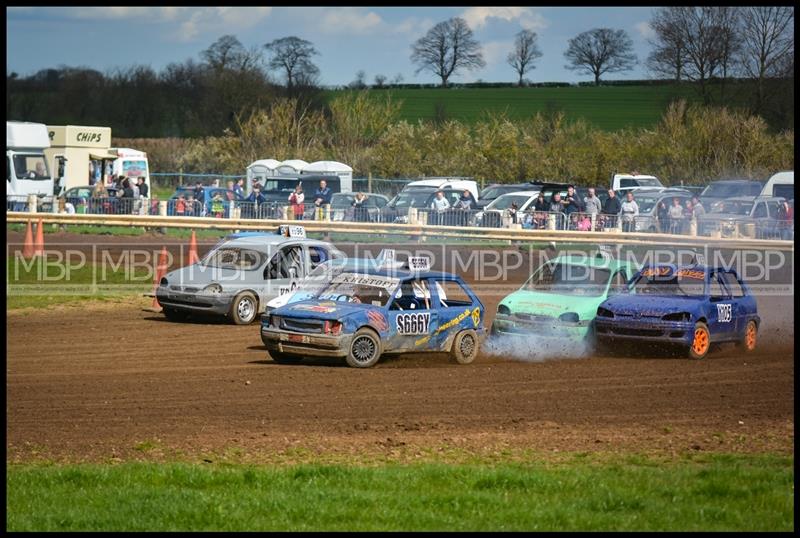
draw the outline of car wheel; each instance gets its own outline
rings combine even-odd
[[[694,359],[703,359],[709,352],[711,345],[710,333],[706,324],[702,322],[699,322],[695,324],[693,341],[689,349],[689,356]]]
[[[296,364],[302,360],[302,357],[298,356],[276,351],[269,351],[269,354],[273,361],[279,364]]]
[[[454,339],[451,350],[451,356],[460,364],[470,364],[477,356],[480,348],[480,344],[476,331],[469,329],[458,333]]]
[[[381,341],[377,334],[372,330],[365,328],[361,328],[354,334],[346,359],[348,366],[359,368],[365,368],[370,367],[377,363],[381,354]]]
[[[258,313],[257,308],[257,300],[254,294],[250,292],[243,292],[236,296],[231,306],[230,315],[235,324],[240,325],[244,325],[252,323],[256,318]]]
[[[166,307],[162,309],[166,318],[171,321],[185,321],[188,317],[188,313],[175,309]]]
[[[750,352],[754,351],[757,343],[757,323],[751,319],[747,324],[743,338],[737,343],[737,347],[743,348],[745,352]]]

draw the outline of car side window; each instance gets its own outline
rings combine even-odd
[[[403,282],[396,292],[394,300],[390,308],[392,310],[411,310],[430,309],[431,296],[427,281],[423,279],[416,279]]]
[[[616,272],[612,280],[611,285],[608,292],[608,295],[614,295],[624,293],[627,289],[627,276],[624,270],[619,270],[621,271]]]
[[[737,298],[742,297],[745,295],[744,291],[735,274],[729,271],[727,271],[722,274],[723,281],[732,297]]]
[[[298,245],[284,247],[279,251],[266,266],[264,276],[265,279],[279,279],[298,278],[303,275],[303,271],[302,248]]]
[[[331,258],[330,257],[328,251],[324,248],[320,246],[312,246],[314,245],[308,247],[310,264],[309,271],[313,271],[317,266]]]
[[[709,294],[711,299],[723,299],[727,297],[727,294],[723,288],[720,282],[720,277],[719,273],[715,272],[710,275],[709,288]]]

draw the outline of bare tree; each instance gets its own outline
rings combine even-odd
[[[386,83],[387,79],[387,76],[381,74],[377,74],[374,78],[374,83],[375,87],[379,88],[383,88]]]
[[[655,40],[648,40],[653,49],[649,55],[646,64],[650,71],[660,76],[665,77],[681,82],[685,67],[688,61],[685,44],[683,40],[683,36],[672,17],[669,9],[661,8],[655,11],[649,24],[656,35]]]
[[[240,71],[246,71],[260,68],[259,64],[263,59],[260,51],[254,48],[247,50],[235,36],[231,35],[225,35],[221,37],[208,48],[201,52],[201,56],[207,65],[216,70],[221,71],[226,69]]]
[[[366,74],[364,70],[360,70],[356,72],[356,77],[353,81],[349,83],[348,87],[355,89],[362,89],[366,88]]]
[[[537,43],[537,33],[523,28],[515,37],[514,50],[507,56],[507,61],[519,75],[519,85],[523,86],[523,78],[526,72],[535,68],[534,61],[542,55]]]
[[[767,97],[767,88],[766,81],[771,78],[783,78],[793,72],[794,41],[793,22],[794,8],[787,6],[758,6],[742,8],[741,44],[740,57],[743,73],[757,81],[754,107],[757,113],[762,111]],[[793,66],[790,70],[785,67],[789,65]]]
[[[736,69],[742,42],[740,32],[740,10],[736,7],[718,7],[715,16],[715,26],[718,37],[717,44],[716,62],[714,72],[721,78],[720,85],[720,100],[724,102],[726,80],[731,72]]]
[[[595,84],[599,86],[600,78],[605,73],[631,70],[638,60],[633,52],[633,42],[624,30],[615,30],[607,28],[600,28],[584,32],[569,40],[569,46],[564,55],[570,63],[565,68],[593,74],[595,79]]]
[[[391,83],[395,85],[399,85],[400,84],[404,81],[404,77],[401,73],[397,73],[395,77],[393,78]]]
[[[415,73],[419,73],[423,70],[429,70],[441,78],[442,86],[446,87],[449,79],[461,68],[470,70],[485,67],[480,45],[473,37],[473,33],[464,19],[456,17],[437,24],[412,45],[411,61],[419,66]]]
[[[311,42],[294,36],[289,36],[272,41],[264,46],[272,55],[268,65],[272,69],[285,71],[287,86],[290,90],[297,85],[308,85],[315,81],[320,69],[311,61],[312,56],[320,54],[314,47]]]

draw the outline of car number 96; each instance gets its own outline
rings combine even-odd
[[[430,313],[414,313],[410,314],[399,314],[396,319],[396,328],[398,333],[407,335],[426,334],[429,332],[430,320]]]

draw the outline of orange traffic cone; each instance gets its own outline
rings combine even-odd
[[[157,299],[156,292],[159,285],[160,281],[166,273],[168,268],[167,261],[168,254],[165,245],[159,255],[159,259],[154,276],[153,289],[152,296],[153,294],[153,302],[150,310],[153,311],[160,312],[162,308]]]
[[[43,255],[44,253],[43,223],[43,219],[41,217],[37,225],[36,238],[34,245],[34,255]]]
[[[26,234],[25,235],[23,247],[23,259],[31,259],[35,254],[33,242],[32,228],[32,224],[29,219],[27,222]]]
[[[193,229],[189,244],[189,250],[187,258],[187,266],[199,262],[199,259],[197,251],[197,247],[196,234]]]

